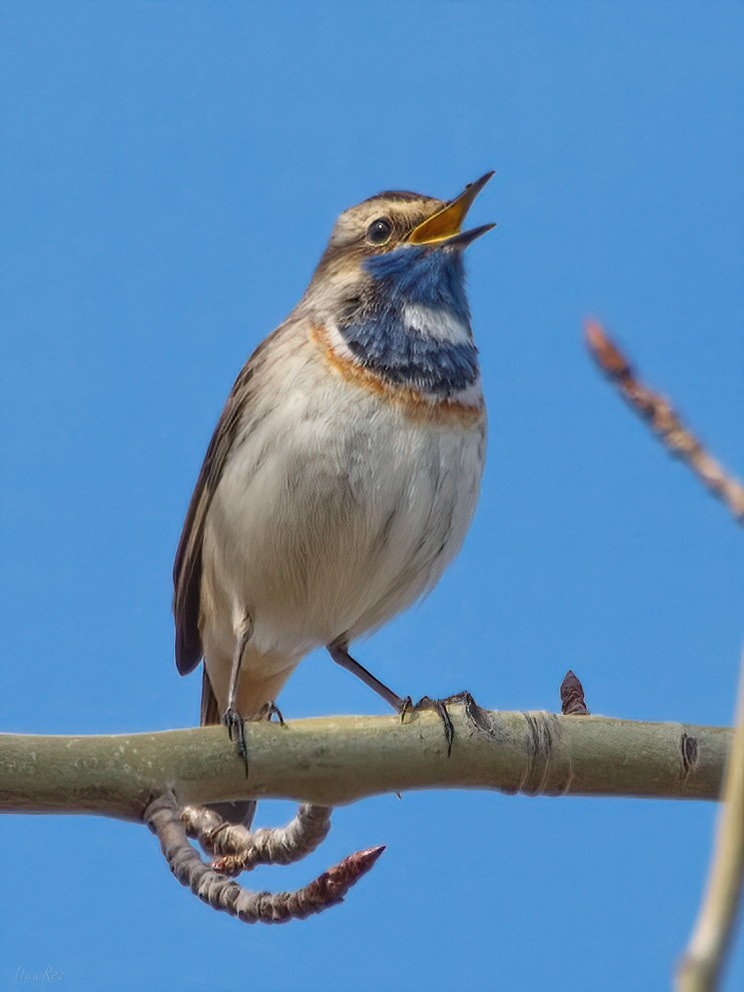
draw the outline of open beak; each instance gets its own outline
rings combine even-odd
[[[467,185],[464,191],[439,211],[414,228],[406,240],[409,243],[418,245],[457,246],[463,247],[493,228],[496,224],[487,224],[461,233],[462,224],[471,206],[478,194],[494,174],[491,170],[474,182]]]

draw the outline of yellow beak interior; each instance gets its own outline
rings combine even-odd
[[[494,173],[491,171],[467,186],[461,194],[451,201],[443,208],[414,228],[406,240],[413,244],[429,244],[443,241],[460,233],[463,222],[471,206],[478,194]]]

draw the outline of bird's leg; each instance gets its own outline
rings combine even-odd
[[[248,773],[247,750],[245,736],[244,720],[237,709],[237,691],[241,668],[242,658],[247,644],[252,634],[253,624],[251,617],[246,613],[236,631],[237,639],[232,661],[231,673],[227,707],[222,717],[224,724],[227,726],[231,742],[237,743],[239,756],[244,760],[246,771],[246,778]]]
[[[341,640],[330,644],[327,648],[333,660],[356,676],[366,685],[372,689],[399,713],[403,721],[410,712],[417,710],[433,709],[437,713],[442,721],[449,757],[451,754],[454,737],[454,728],[446,706],[448,702],[461,701],[460,695],[441,700],[424,696],[415,706],[410,696],[404,697],[399,696],[373,675],[349,654],[347,642]]]
[[[327,646],[330,655],[335,662],[353,674],[376,693],[399,713],[403,714],[411,708],[411,697],[402,697],[398,695],[379,680],[348,653],[348,646],[345,641],[339,640]]]
[[[259,711],[257,719],[272,722],[275,717],[278,722],[282,727],[286,726],[282,713],[276,704],[274,700],[271,700],[263,705]]]

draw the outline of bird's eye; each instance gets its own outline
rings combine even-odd
[[[391,237],[393,230],[393,224],[386,216],[373,220],[367,229],[366,236],[368,241],[373,244],[381,245],[387,242]]]

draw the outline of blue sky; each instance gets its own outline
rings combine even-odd
[[[405,187],[447,198],[490,167],[498,171],[471,216],[500,225],[469,251],[469,285],[490,413],[489,464],[470,539],[434,594],[357,649],[362,661],[401,693],[443,695],[468,687],[484,706],[555,709],[559,682],[569,666],[582,676],[593,711],[632,718],[724,723],[730,721],[742,635],[742,542],[727,512],[657,445],[600,378],[583,352],[580,321],[589,313],[603,318],[634,357],[647,380],[667,391],[718,458],[743,473],[742,430],[744,207],[744,9],[739,3],[484,3],[5,2],[0,33],[2,216],[2,624],[5,662],[0,727],[21,732],[118,732],[189,726],[198,718],[199,678],[179,679],[172,658],[170,566],[191,486],[230,383],[248,354],[297,302],[339,210],[383,188]],[[286,928],[249,928],[203,907],[172,879],[145,829],[97,818],[6,817],[2,819],[3,877],[0,988],[14,988],[17,967],[62,971],[65,990],[132,990],[164,982],[187,990],[441,988],[615,990],[664,988],[698,906],[715,812],[711,804],[608,799],[528,799],[482,793],[442,792],[380,797],[337,811],[330,841],[309,861],[246,879],[267,888],[299,885],[350,850],[387,842],[386,854],[340,909]],[[319,653],[303,662],[280,699],[285,716],[382,711],[377,699]],[[739,940],[726,988],[744,986],[744,949]],[[262,823],[287,817],[288,805],[264,805]]]

